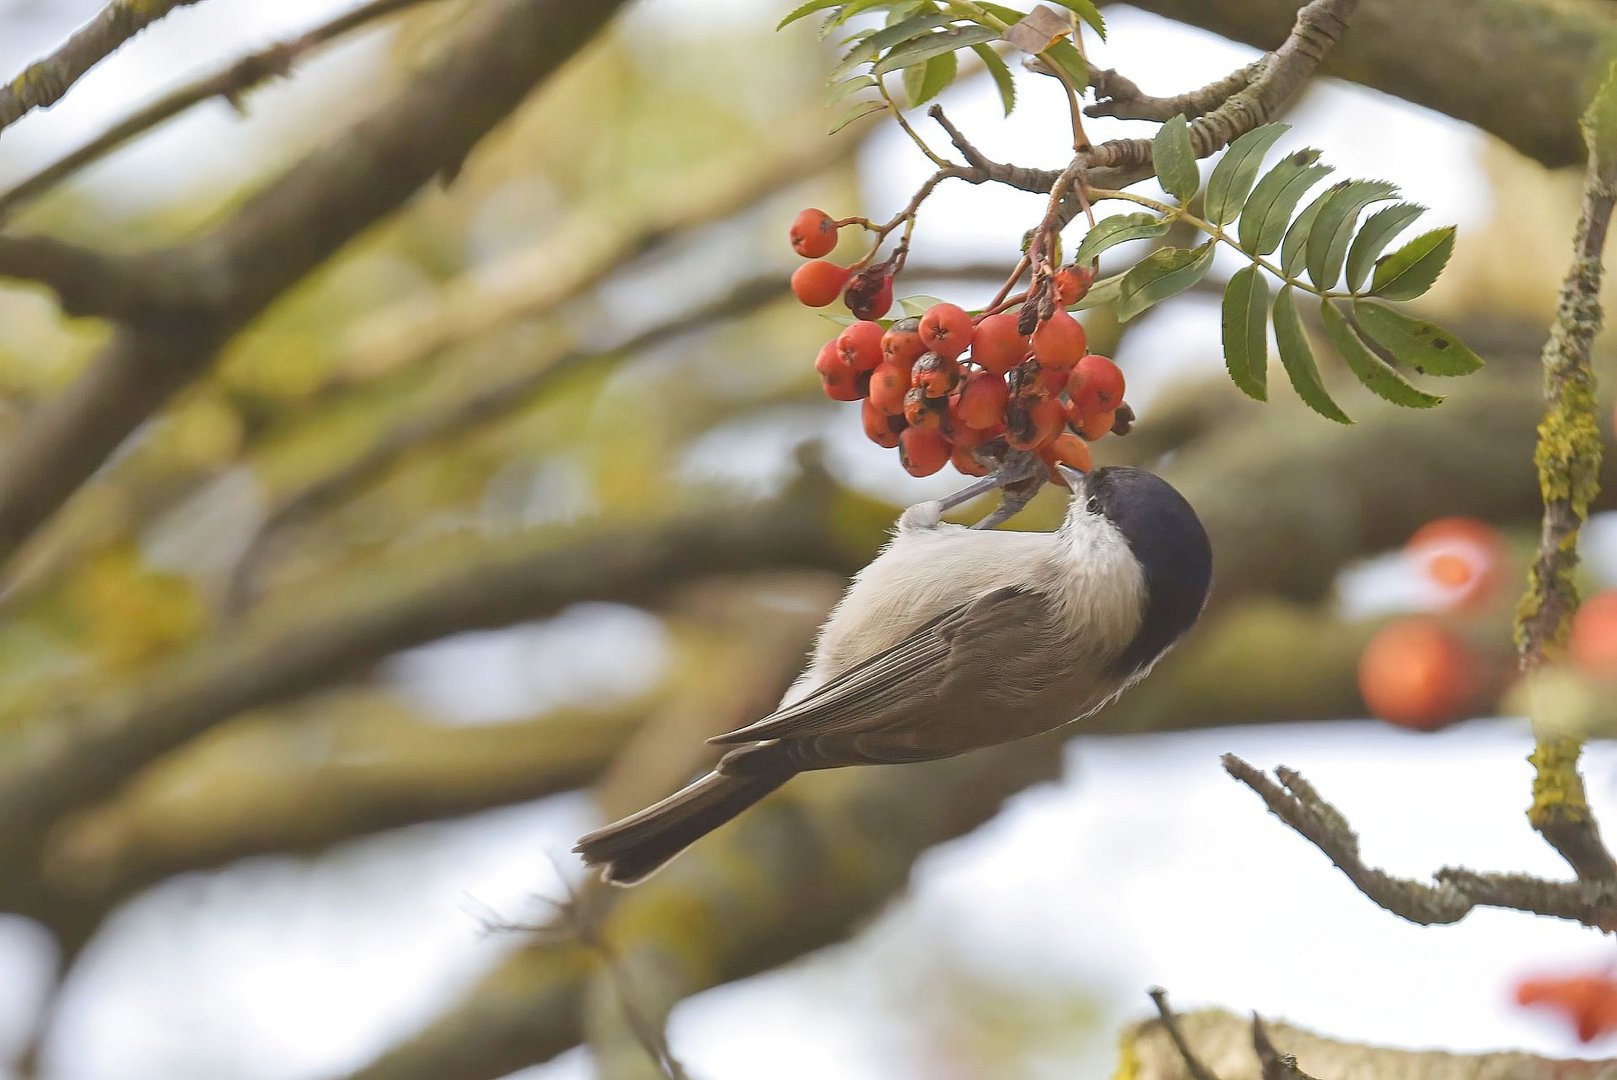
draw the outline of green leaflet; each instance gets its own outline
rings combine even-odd
[[[1309,277],[1320,289],[1332,288],[1339,277],[1358,216],[1368,205],[1397,197],[1396,185],[1380,181],[1354,180],[1334,186],[1326,199],[1306,243],[1306,260]]]
[[[893,47],[932,29],[953,21],[953,16],[938,11],[911,16],[873,33],[868,40],[869,45],[879,51]]]
[[[883,111],[886,107],[885,103],[878,101],[867,101],[856,104],[838,118],[828,130],[828,134],[835,134],[850,124],[864,117],[876,112]]]
[[[1096,5],[1090,0],[1050,0],[1053,2],[1074,12],[1086,23],[1094,29],[1103,42],[1106,38],[1106,29],[1104,20]]]
[[[1439,376],[1463,376],[1481,368],[1484,362],[1455,335],[1436,324],[1404,315],[1385,305],[1365,300],[1354,300],[1353,317],[1366,336],[1386,350],[1398,361],[1411,367],[1418,373]]]
[[[1420,390],[1406,381],[1403,376],[1372,352],[1360,338],[1338,306],[1329,300],[1321,299],[1321,316],[1326,334],[1336,352],[1341,355],[1360,382],[1378,396],[1396,405],[1413,408],[1431,408],[1441,403],[1444,398]]]
[[[896,46],[878,61],[872,72],[877,76],[914,65],[940,55],[951,54],[956,50],[996,39],[999,35],[998,31],[982,26],[965,26],[925,33]]]
[[[946,52],[934,56],[923,63],[905,68],[903,72],[903,82],[907,99],[912,107],[917,106],[934,97],[951,84],[958,74],[958,62],[956,52]]]
[[[1013,76],[1004,60],[989,45],[981,43],[971,46],[973,52],[981,59],[993,80],[1000,96],[1004,111],[1004,115],[1008,117],[1014,109],[1016,102],[1016,90]]]
[[[1188,203],[1200,187],[1200,176],[1185,117],[1181,114],[1170,119],[1160,127],[1153,141],[1152,154],[1153,165],[1162,188],[1182,204]]]
[[[827,95],[826,102],[827,106],[836,104],[859,90],[877,85],[876,80],[868,75],[860,75],[836,83],[832,86]]]
[[[1105,250],[1128,241],[1163,236],[1170,227],[1167,221],[1150,212],[1138,212],[1103,218],[1085,234],[1074,254],[1073,262],[1084,263],[1091,261]]]
[[[1306,243],[1316,220],[1329,197],[1333,186],[1310,203],[1288,227],[1280,249],[1280,263],[1282,271],[1288,278],[1295,278],[1301,272],[1306,251]]]
[[[1424,294],[1436,280],[1452,254],[1455,231],[1454,226],[1446,226],[1420,235],[1376,263],[1372,277],[1371,294],[1391,300],[1410,300]]]
[[[1291,384],[1301,400],[1311,409],[1330,420],[1345,424],[1353,423],[1330,397],[1323,384],[1314,355],[1298,316],[1294,299],[1295,287],[1287,286],[1280,291],[1275,303],[1273,316],[1277,348]]]
[[[1367,219],[1350,246],[1346,263],[1346,286],[1357,293],[1377,259],[1393,237],[1423,213],[1425,208],[1413,203],[1401,203],[1379,210]]]
[[[1075,88],[1081,92],[1088,83],[1089,75],[1088,65],[1071,41],[1063,40],[1055,43],[1040,54],[1063,72],[1072,83]]]
[[[1332,167],[1314,164],[1321,152],[1311,148],[1298,151],[1283,159],[1258,181],[1240,213],[1238,233],[1241,248],[1253,254],[1269,254],[1280,244],[1298,201],[1313,184],[1333,171]]]
[[[837,6],[842,0],[809,0],[791,11],[777,23],[776,30],[778,31],[812,13]]]
[[[1223,349],[1227,368],[1232,381],[1243,392],[1258,401],[1265,401],[1268,362],[1267,339],[1269,288],[1263,272],[1256,266],[1248,265],[1234,273],[1225,289],[1221,316]]]
[[[1122,273],[1105,278],[1096,280],[1086,295],[1068,308],[1069,311],[1078,311],[1115,303],[1121,291]]]
[[[1122,278],[1116,311],[1120,320],[1127,321],[1162,300],[1194,285],[1206,275],[1213,261],[1214,242],[1210,241],[1192,249],[1159,248],[1129,270]]]
[[[1224,225],[1235,219],[1252,188],[1266,152],[1279,137],[1289,130],[1289,124],[1271,123],[1255,129],[1236,139],[1224,153],[1209,177],[1205,199],[1205,215],[1213,224]]]

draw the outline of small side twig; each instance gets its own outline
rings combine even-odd
[[[1261,1067],[1261,1080],[1315,1080],[1299,1068],[1294,1055],[1280,1051],[1273,1045],[1259,1016],[1254,1012],[1252,1019],[1253,1045]]]
[[[1163,1026],[1182,1058],[1193,1080],[1219,1080],[1216,1076],[1200,1061],[1186,1039],[1176,1017],[1168,1003],[1166,990],[1161,987],[1153,987],[1148,992],[1159,1013]]]

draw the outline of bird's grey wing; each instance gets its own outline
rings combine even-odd
[[[709,739],[716,744],[734,744],[776,739],[865,734],[882,730],[899,717],[937,701],[976,696],[983,708],[1015,704],[1016,698],[1049,685],[1054,680],[1043,673],[1061,670],[1063,657],[1055,655],[1064,643],[1056,625],[1059,617],[1047,595],[1018,586],[999,588],[946,612],[891,648],[849,669],[804,698],[752,724]]]

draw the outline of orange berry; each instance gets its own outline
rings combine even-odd
[[[895,448],[898,444],[900,432],[907,426],[902,416],[889,415],[875,406],[871,400],[867,400],[862,404],[861,415],[866,435],[873,442],[885,448]]]
[[[970,317],[963,309],[954,304],[940,303],[928,309],[921,317],[919,330],[921,339],[929,350],[949,359],[954,359],[971,346],[975,329]]]
[[[912,476],[923,477],[936,473],[950,460],[951,450],[949,441],[936,429],[912,427],[904,430],[899,437],[899,452],[902,465]]]
[[[1111,432],[1115,423],[1116,415],[1114,410],[1103,413],[1092,414],[1076,425],[1082,438],[1090,442],[1096,441]]]
[[[1060,306],[1067,307],[1087,295],[1095,276],[1092,268],[1087,265],[1072,264],[1058,270],[1054,275],[1053,284],[1055,299]]]
[[[1045,367],[1039,364],[1033,385],[1045,396],[1054,398],[1058,397],[1065,391],[1069,378],[1069,372],[1061,369]]]
[[[1065,414],[1059,402],[1048,398],[1012,399],[1005,408],[1006,439],[1009,445],[1017,449],[1036,450],[1053,441],[1061,432],[1065,424]]]
[[[1582,604],[1573,619],[1570,640],[1570,653],[1575,663],[1590,675],[1600,678],[1617,675],[1617,590],[1609,590],[1596,595]]]
[[[1018,317],[1015,313],[1003,312],[985,317],[977,323],[972,339],[971,359],[993,374],[1003,376],[1029,355],[1030,343],[1028,336],[1020,334],[1017,330]]]
[[[976,371],[966,377],[961,387],[955,408],[955,414],[969,428],[986,429],[1002,421],[1009,394],[1004,378],[986,371]]]
[[[910,377],[907,371],[885,360],[875,368],[872,374],[869,390],[869,400],[877,408],[889,415],[901,416],[904,410],[905,396],[910,388]]]
[[[939,430],[942,426],[947,407],[946,398],[928,398],[920,388],[912,388],[906,393],[904,405],[904,418],[912,427],[929,430]]]
[[[873,321],[860,321],[847,326],[838,336],[836,340],[837,347],[844,361],[855,371],[868,371],[873,369],[882,361],[881,342],[884,332],[880,324]]]
[[[977,460],[972,448],[965,447],[956,442],[951,455],[951,462],[957,471],[963,475],[979,477],[988,475],[992,471],[990,467]]]
[[[1085,417],[1117,409],[1123,402],[1125,382],[1122,372],[1112,360],[1096,353],[1080,357],[1067,386],[1069,399],[1080,415]]]
[[[837,401],[854,401],[863,396],[858,375],[843,359],[837,345],[837,338],[822,346],[815,363],[815,368],[822,378],[822,387],[827,396]]]
[[[1497,592],[1505,577],[1505,544],[1497,529],[1482,520],[1466,517],[1446,517],[1433,520],[1420,528],[1405,545],[1405,554],[1415,561],[1427,578],[1445,589],[1445,606],[1455,608],[1474,606]]]
[[[882,338],[882,349],[885,360],[903,368],[906,373],[927,349],[919,336],[920,318],[912,317],[896,321],[888,327]]]
[[[790,227],[790,241],[793,248],[798,254],[806,258],[817,259],[829,254],[837,244],[838,229],[830,215],[816,208],[808,208],[800,211]]]
[[[1068,371],[1073,369],[1083,355],[1087,346],[1086,335],[1081,324],[1070,314],[1063,309],[1058,309],[1032,332],[1031,341],[1033,356],[1045,367]]]
[[[911,386],[921,388],[928,398],[944,398],[953,391],[961,380],[961,370],[957,361],[929,352],[916,361],[911,373]]]
[[[839,297],[850,276],[850,269],[829,262],[817,260],[803,264],[791,275],[791,287],[794,294],[804,306],[817,307],[828,306]]]
[[[1385,626],[1371,639],[1360,658],[1358,677],[1360,692],[1371,713],[1394,724],[1422,730],[1435,730],[1460,717],[1479,688],[1478,663],[1466,643],[1436,620],[1428,617],[1407,617]]]
[[[1091,452],[1086,442],[1078,436],[1070,432],[1061,432],[1047,445],[1038,451],[1038,455],[1050,468],[1052,482],[1065,486],[1064,482],[1052,467],[1059,463],[1086,473],[1092,469],[1093,463]]]

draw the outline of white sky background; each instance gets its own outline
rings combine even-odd
[[[1115,1024],[1146,1012],[1145,987],[1162,983],[1184,1009],[1206,1004],[1262,1011],[1348,1038],[1403,1045],[1579,1052],[1560,1026],[1509,1004],[1510,982],[1527,971],[1610,961],[1611,947],[1588,930],[1484,911],[1449,929],[1412,928],[1373,907],[1217,767],[1221,751],[1300,768],[1357,823],[1372,861],[1420,877],[1444,862],[1560,874],[1555,858],[1525,827],[1527,733],[1503,720],[1425,738],[1366,723],[1075,742],[1067,782],[1026,793],[988,827],[923,859],[914,892],[861,937],[790,968],[708,994],[677,1011],[671,1038],[694,1075],[709,1080],[929,1077],[925,1030],[907,1022],[893,986],[870,975],[936,952],[983,979],[1095,997],[1106,1015],[1095,1036],[1065,1056],[1026,1063],[1027,1080],[1108,1073]],[[420,1022],[510,946],[479,932],[482,911],[520,918],[556,883],[545,852],[559,859],[592,816],[583,798],[570,797],[355,842],[314,860],[262,859],[164,884],[125,908],[83,961],[49,1056],[52,1080],[310,1080],[349,1068]],[[400,658],[398,677],[461,722],[491,722],[607,685],[626,642],[648,662],[660,654],[658,631],[643,618],[601,605],[519,632],[468,636]],[[96,130],[140,88],[138,97],[347,5],[329,0],[216,0],[178,13],[90,75],[60,108],[27,118],[5,134],[0,179],[10,178]],[[1394,178],[1439,221],[1477,222],[1489,197],[1470,168],[1481,140],[1460,125],[1363,91],[1327,86],[1290,118],[1344,175]],[[89,191],[136,206],[239,175],[265,133],[284,132],[372,42],[328,53],[294,80],[256,95],[246,125],[218,103],[197,110],[88,175]],[[1161,93],[1200,84],[1250,58],[1251,51],[1129,11],[1114,11],[1114,42],[1096,55]],[[921,220],[917,255],[1000,256],[1038,210],[1030,197],[961,186],[941,188]],[[949,93],[944,105],[991,156],[1058,165],[1064,111],[1058,97],[1023,80],[1023,105],[1007,124],[986,84]],[[1143,400],[1155,379],[1213,360],[1218,318],[1212,306],[1178,301],[1129,337],[1122,357]],[[48,962],[35,931],[0,917],[0,1047],[14,1043]],[[10,6],[35,16],[0,44],[0,70],[13,71],[95,10],[93,0],[34,0]],[[913,500],[951,485],[909,481],[887,453],[864,447],[853,410],[842,412],[837,462],[870,486]],[[895,137],[873,145],[869,213],[883,217],[921,181],[927,165]],[[1593,798],[1611,820],[1617,757],[1600,745],[1589,756]],[[713,9],[712,0],[647,0],[636,18]],[[588,1075],[578,1054],[524,1075],[547,1080]],[[725,0],[736,18],[775,19],[784,4]],[[699,473],[717,470],[728,441],[721,437],[691,460]],[[768,472],[783,467],[788,447],[762,454],[754,442],[746,459]],[[569,666],[537,663],[561,635],[569,641]]]

